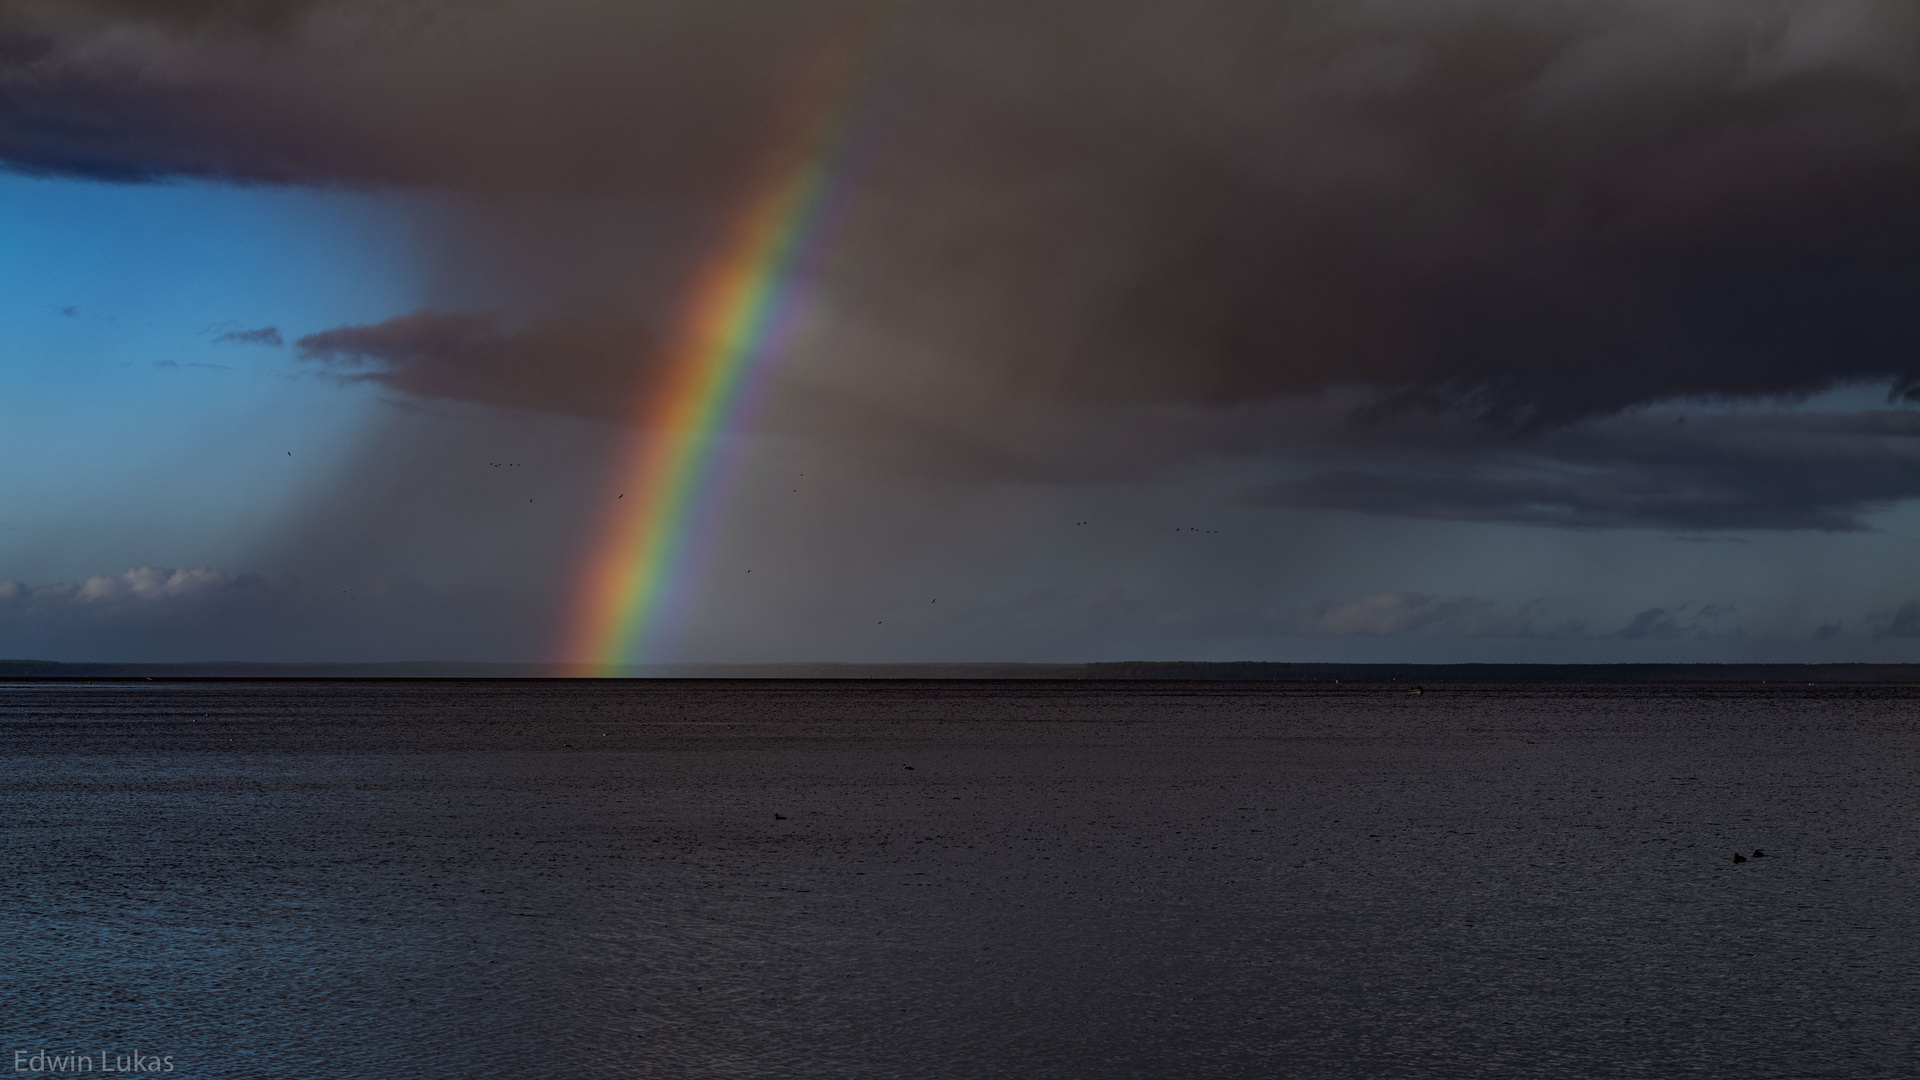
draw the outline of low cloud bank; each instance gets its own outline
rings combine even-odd
[[[1381,593],[1346,603],[1318,606],[1302,616],[1293,628],[1295,633],[1306,636],[1378,636],[1421,633],[1470,638],[1537,636],[1538,603],[1506,610],[1487,600],[1464,596],[1442,597],[1402,591]]]
[[[274,578],[206,566],[178,569],[143,565],[118,574],[32,585],[10,578],[0,580],[0,656],[29,659],[147,661],[260,660],[359,660],[398,656],[420,659],[526,659],[526,653],[501,655],[488,624],[505,617],[497,594],[484,589],[444,590],[406,579],[315,584],[290,576]]]
[[[1514,607],[1505,607],[1484,599],[1465,596],[1437,596],[1411,591],[1383,592],[1349,602],[1322,604],[1309,609],[1292,625],[1292,633],[1302,636],[1359,637],[1418,635],[1458,638],[1514,638],[1654,640],[1705,640],[1743,636],[1744,630],[1733,622],[1735,611],[1730,605],[1686,605],[1646,608],[1613,633],[1594,632],[1584,620],[1545,621],[1546,600],[1537,600]],[[1913,606],[1914,636],[1920,636],[1920,605]]]
[[[1256,505],[1341,510],[1374,515],[1580,528],[1638,528],[1680,530],[1806,530],[1854,532],[1870,529],[1869,515],[1920,495],[1920,413],[1897,411],[1830,413],[1689,414],[1666,410],[1634,413],[1527,436],[1503,438],[1452,429],[1435,434],[1383,432],[1371,448],[1348,444],[1356,464],[1245,491],[1241,498]]]
[[[1920,600],[1907,602],[1891,612],[1882,612],[1871,615],[1865,621],[1866,630],[1871,636],[1879,638],[1920,638]]]
[[[235,575],[225,570],[205,566],[187,569],[173,569],[149,566],[133,568],[117,576],[95,575],[81,581],[29,586],[15,579],[0,579],[0,613],[46,612],[61,609],[104,609],[144,607],[148,609],[176,609],[222,602],[262,600],[286,593],[297,584],[288,579],[276,583],[256,574]]]
[[[423,0],[13,2],[0,8],[0,161],[21,172],[135,183],[178,178],[440,192],[468,218],[462,269],[540,317],[532,330],[456,342],[474,375],[454,378],[423,352],[387,361],[399,389],[539,408],[590,409],[583,382],[628,386],[706,249],[705,230],[745,197],[785,100],[824,50],[886,25],[864,96],[875,123],[824,276],[835,352],[857,336],[895,343],[878,357],[905,395],[932,395],[957,370],[993,391],[980,406],[1168,402],[1229,406],[1357,384],[1509,424],[1560,423],[1683,396],[1749,397],[1816,392],[1841,381],[1875,381],[1907,396],[1920,384],[1920,152],[1911,135],[1920,92],[1920,14],[1903,0],[1698,0],[1683,4],[1469,0],[1367,4],[1234,0],[1149,5],[1090,0],[949,4],[891,25],[886,3],[731,0],[695,5],[578,0],[449,6]],[[638,349],[555,348],[573,324],[615,325]],[[633,223],[689,224],[673,243]]]

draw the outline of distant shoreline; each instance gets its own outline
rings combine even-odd
[[[616,678],[719,680],[1017,680],[1271,682],[1589,683],[1758,682],[1846,683],[1920,683],[1920,664],[1829,663],[1825,664],[1497,664],[1398,664],[1239,662],[1125,661],[1078,664],[839,664],[833,663],[662,665],[631,668]],[[448,662],[324,663],[251,663],[247,662],[127,663],[0,660],[0,680],[152,679],[562,679],[575,677],[558,665]]]

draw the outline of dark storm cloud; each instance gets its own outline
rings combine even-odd
[[[1627,640],[1641,640],[1645,639],[1664,640],[1680,637],[1686,632],[1681,628],[1671,612],[1666,609],[1656,607],[1640,612],[1624,627],[1613,636]]]
[[[766,133],[770,103],[796,86],[826,38],[847,23],[852,3],[789,4],[760,0],[721,4],[579,2],[568,4],[435,2],[431,0],[318,0],[300,5],[201,3],[170,19],[164,3],[28,4],[0,9],[1,34],[49,43],[0,68],[0,159],[17,171],[131,183],[185,177],[247,183],[407,187],[511,197],[721,197],[733,193],[743,163]]]
[[[834,270],[845,316],[930,340],[1009,392],[1072,400],[1248,401],[1358,382],[1531,421],[1592,415],[1679,394],[1797,394],[1850,378],[1913,385],[1920,328],[1920,162],[1915,9],[1892,0],[1806,3],[1459,0],[1441,3],[1058,3],[927,4],[883,88],[893,110]],[[0,153],[15,169],[126,180],[182,175],[273,182],[421,185],[500,196],[708,199],[730,192],[804,58],[873,4],[412,4],[126,3],[91,4],[91,21],[53,17],[45,4],[5,7],[14,32],[52,35],[45,53],[11,63],[0,86]],[[540,401],[574,397],[542,386],[555,369],[532,356],[491,394]],[[99,27],[116,16],[159,31],[115,37]],[[232,27],[273,27],[273,45],[252,44]]]
[[[611,376],[626,373],[651,351],[635,326],[615,323],[547,323],[516,331],[503,331],[496,314],[444,312],[423,309],[376,324],[343,326],[302,337],[297,343],[301,359],[319,364],[341,378],[374,383],[418,397],[472,401],[623,420],[633,393]],[[529,368],[541,374],[537,381],[525,377]]]
[[[1685,416],[1659,411],[1628,414],[1519,438],[1464,438],[1451,444],[1407,440],[1398,455],[1374,467],[1337,469],[1248,491],[1243,497],[1254,504],[1436,519],[1592,528],[1865,530],[1867,515],[1920,494],[1920,412],[1722,414]]]
[[[952,18],[937,50],[945,79],[927,92],[955,121],[909,134],[902,155],[941,166],[900,177],[896,243],[967,302],[957,303],[910,272],[876,284],[888,312],[919,312],[978,356],[1005,357],[1020,388],[1093,400],[1242,401],[1359,381],[1524,422],[1589,415],[1675,395],[1798,393],[1843,378],[1909,379],[1920,317],[1906,300],[1920,276],[1920,162],[1914,140],[1913,13],[1903,6],[1446,3],[1124,6],[1093,29],[1068,5],[1041,5],[1027,18],[1040,32],[998,36],[988,15]],[[996,79],[969,78],[985,56],[997,55]]]
[[[56,0],[0,0],[0,16],[19,18],[47,17],[57,12],[70,17],[74,16],[149,22],[174,26],[197,27],[228,25],[259,31],[281,30],[294,24],[309,10],[324,5],[327,0]]]
[[[1920,361],[1920,11],[1895,0],[1338,2],[978,2],[909,4],[862,97],[871,124],[849,214],[825,259],[820,326],[796,357],[769,421],[825,432],[907,468],[1062,479],[1131,476],[1221,453],[1292,455],[1309,473],[1250,493],[1257,503],[1403,516],[1596,528],[1860,530],[1875,510],[1920,493],[1912,415],[1656,417],[1633,407],[1677,397],[1788,398],[1850,381],[1912,390]],[[443,273],[485,299],[405,315],[302,337],[301,356],[337,375],[411,394],[622,420],[713,224],[739,199],[798,80],[823,49],[894,6],[877,2],[270,3],[103,0],[90,4],[1,4],[0,158],[17,171],[129,181],[185,177],[435,191],[463,224]],[[1368,401],[1368,423],[1250,431],[1246,421],[1274,402]],[[1465,418],[1443,437],[1417,433],[1433,415]]]
[[[1867,619],[1872,636],[1886,638],[1911,638],[1920,637],[1920,601],[1910,601],[1891,613],[1882,613]]]
[[[1726,620],[1734,613],[1731,607],[1712,605],[1699,606],[1682,605],[1673,609],[1658,607],[1642,610],[1611,636],[1623,640],[1674,640],[1684,638],[1706,640],[1716,637],[1739,637],[1744,631],[1727,627]]]
[[[1633,641],[1739,637],[1743,631],[1728,624],[1734,610],[1727,606],[1682,604],[1673,608],[1655,607],[1639,612],[1616,632],[1595,635],[1582,620],[1544,621],[1545,605],[1541,600],[1509,608],[1478,597],[1433,595],[1403,591],[1382,593],[1349,602],[1318,605],[1301,614],[1291,627],[1291,633],[1303,636],[1370,637],[1412,635],[1460,638],[1524,638],[1589,639],[1603,637]]]

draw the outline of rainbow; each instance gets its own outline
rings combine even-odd
[[[811,71],[753,191],[697,274],[658,367],[659,375],[640,395],[606,495],[611,507],[595,532],[574,589],[561,646],[562,662],[577,674],[613,674],[623,665],[651,658],[669,611],[682,599],[724,494],[725,434],[742,426],[799,323],[824,246],[848,192],[860,127],[853,107],[883,24],[876,20],[834,47]]]

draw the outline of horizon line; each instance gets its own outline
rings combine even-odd
[[[583,674],[570,664],[475,661],[67,661],[0,658],[0,679],[144,678],[149,679],[335,679],[667,680],[976,680],[1283,682],[1396,681],[1421,678],[1436,682],[1529,682],[1554,681],[1662,682],[1666,681],[1879,683],[1920,682],[1920,664],[1864,661],[1804,662],[1657,662],[1557,663],[1482,661],[1452,663],[1386,662],[1136,660],[1069,662],[1025,661],[932,661],[898,662],[819,661],[635,664]]]

